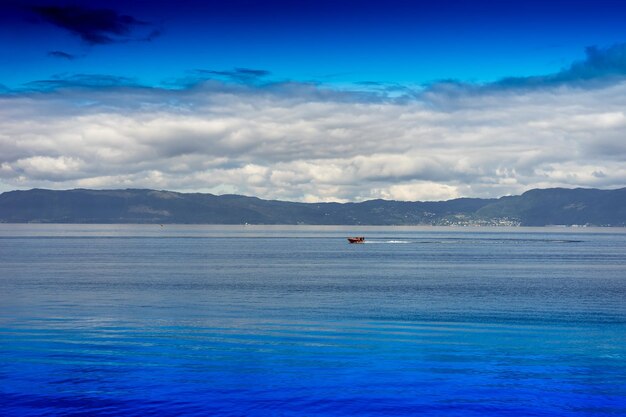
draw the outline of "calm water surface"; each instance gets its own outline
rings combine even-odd
[[[626,231],[622,229],[502,229],[189,226],[9,225],[0,225],[0,416],[83,415],[383,416],[388,415],[477,416],[527,415],[534,416],[626,416]],[[344,236],[366,235],[366,245],[348,245]]]

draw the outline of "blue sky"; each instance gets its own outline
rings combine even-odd
[[[434,2],[414,1],[267,1],[237,0],[225,2],[195,1],[176,2],[152,1],[43,1],[5,3],[0,35],[3,62],[0,66],[0,79],[5,86],[17,88],[28,82],[70,73],[107,74],[131,78],[144,85],[162,85],[184,77],[195,69],[222,70],[249,68],[267,70],[273,80],[293,80],[337,84],[367,82],[422,84],[444,79],[479,82],[492,81],[505,77],[538,75],[555,72],[575,60],[583,58],[585,46],[607,47],[626,39],[626,3],[615,1],[461,1],[447,0]],[[71,7],[93,12],[113,11],[120,20],[128,15],[140,24],[127,24],[128,34],[113,37],[111,42],[95,42],[83,36],[90,31],[97,32],[97,27],[81,26],[82,33],[50,16],[70,13]],[[103,37],[111,35],[104,30]]]
[[[626,66],[626,3],[618,1],[431,1],[253,1],[26,1],[0,1],[0,191],[18,188],[103,188],[148,187],[187,191],[230,192],[302,201],[352,201],[378,197],[406,200],[473,196],[492,197],[537,187],[564,186],[616,187],[625,185],[623,131]]]

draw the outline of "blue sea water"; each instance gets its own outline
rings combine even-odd
[[[626,416],[626,229],[510,228],[313,227],[101,225],[0,225],[0,416],[165,416],[192,415],[257,416],[381,416],[404,415],[443,416]],[[348,245],[346,235],[365,235],[367,244]]]

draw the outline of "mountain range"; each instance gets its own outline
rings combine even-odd
[[[551,188],[530,190],[518,196],[507,196],[495,199],[463,198],[433,202],[416,202],[373,200],[356,203],[303,203],[262,199],[239,195],[217,195],[202,193],[184,193],[146,189],[96,190],[83,189],[63,190],[34,189],[22,191],[11,191],[0,194],[0,223],[99,223],[270,224],[351,225],[446,225],[529,226],[561,225],[626,226],[626,188],[612,190]]]

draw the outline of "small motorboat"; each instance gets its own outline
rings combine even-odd
[[[365,238],[363,237],[348,237],[347,239],[349,243],[354,244],[359,243],[363,243],[365,242]]]

